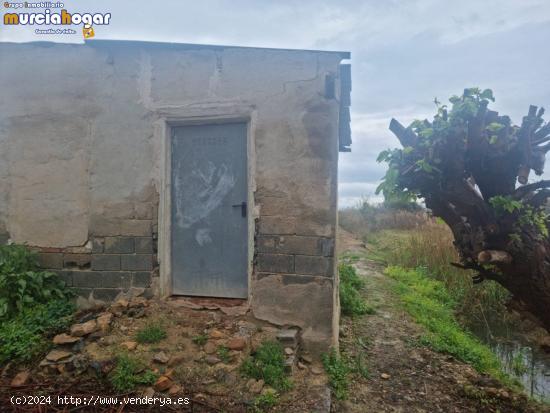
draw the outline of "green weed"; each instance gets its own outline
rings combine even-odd
[[[365,302],[359,291],[364,285],[364,281],[358,276],[354,267],[348,264],[339,264],[340,288],[340,300],[341,310],[344,315],[350,316],[354,316],[374,313],[374,309]]]
[[[39,271],[37,265],[36,254],[30,251],[24,245],[5,245],[0,247],[0,320],[12,317],[26,308],[30,308],[38,304],[43,304],[52,300],[67,299],[73,295],[65,286],[65,284],[58,275],[50,272]]]
[[[354,358],[354,362],[351,367],[352,368],[352,372],[364,378],[365,379],[369,379],[370,375],[368,368],[365,362],[365,358],[363,354],[359,354]]]
[[[139,330],[136,334],[136,342],[143,344],[148,343],[146,344],[156,343],[162,340],[168,336],[164,327],[158,323],[152,323]]]
[[[507,376],[502,371],[500,362],[488,347],[484,345],[473,336],[461,328],[454,316],[456,302],[451,296],[442,282],[429,278],[422,269],[410,270],[399,267],[388,267],[385,273],[397,281],[395,289],[404,304],[405,309],[410,313],[417,322],[425,327],[427,331],[421,338],[421,343],[430,347],[437,351],[450,354],[460,360],[470,364],[479,372],[488,373],[497,378],[505,381],[509,381]]]
[[[255,398],[254,403],[254,413],[262,413],[265,409],[269,409],[277,404],[279,400],[279,396],[276,392],[272,391],[268,391],[263,394]]]
[[[226,364],[230,362],[231,360],[230,350],[227,347],[223,346],[219,346],[217,350],[217,354],[220,359]]]
[[[144,368],[144,364],[138,360],[129,356],[130,355],[123,354],[118,357],[116,365],[110,375],[109,380],[114,389],[118,391],[125,392],[134,390],[139,385],[151,385],[157,380],[157,376],[153,371]]]
[[[513,373],[517,376],[521,376],[527,372],[528,370],[526,363],[525,363],[523,351],[518,351],[513,357],[511,361],[511,365],[510,365]]]
[[[262,379],[265,383],[279,391],[284,391],[288,390],[292,387],[292,383],[288,377],[284,364],[285,358],[283,348],[278,342],[271,341],[267,341],[262,343],[254,353],[244,361],[241,367],[241,372],[245,375],[258,380]]]
[[[192,338],[192,341],[199,346],[203,346],[207,342],[208,338],[208,336],[203,334],[199,335],[197,335]]]
[[[44,304],[38,304],[31,308],[25,308],[11,319],[0,323],[0,365],[10,361],[17,363],[22,363],[31,361],[44,353],[48,350],[51,344],[49,339],[54,335],[68,327],[72,320],[72,314],[74,310],[74,306],[70,301],[63,299],[57,299]]]
[[[337,399],[342,400],[348,398],[349,376],[352,370],[344,358],[339,355],[335,349],[332,349],[330,353],[324,354],[322,359],[324,368],[328,376],[330,385]]]

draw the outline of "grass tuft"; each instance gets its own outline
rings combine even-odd
[[[342,400],[346,399],[348,396],[349,376],[352,370],[344,358],[333,348],[330,353],[324,354],[322,359],[324,368],[328,376],[330,385],[337,399]]]
[[[116,391],[126,392],[134,390],[139,385],[152,385],[156,381],[158,377],[153,371],[144,368],[144,364],[138,360],[125,354],[118,356],[116,365],[110,375],[109,379],[111,384]]]
[[[143,344],[150,344],[159,342],[167,337],[167,333],[164,327],[158,323],[152,323],[139,330],[136,334],[136,342]]]
[[[193,337],[192,340],[195,344],[199,346],[203,346],[208,340],[208,336],[204,334],[200,334]]]
[[[254,410],[254,413],[260,413],[264,412],[264,409],[269,409],[273,407],[277,404],[279,400],[279,396],[276,392],[272,391],[268,391],[262,394],[255,398],[253,406]]]
[[[226,364],[230,362],[231,360],[230,350],[225,346],[219,346],[217,349],[217,354],[219,358],[220,359]]]
[[[262,379],[265,383],[279,391],[285,391],[292,388],[292,383],[288,376],[284,363],[285,359],[283,348],[278,342],[270,341],[264,341],[252,355],[245,360],[241,366],[241,372],[245,375],[257,380]]]

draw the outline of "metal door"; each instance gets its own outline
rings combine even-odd
[[[247,126],[242,123],[231,123],[177,127],[173,128],[171,143],[171,268],[173,283],[173,293],[181,295],[238,298],[246,298],[248,289],[247,168]]]

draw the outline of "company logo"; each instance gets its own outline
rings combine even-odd
[[[52,11],[47,7],[64,7],[63,3],[50,3],[46,2],[40,3],[13,3],[5,2],[3,7],[13,9],[28,8],[42,8],[46,7],[44,11],[28,13],[24,12],[14,12],[4,13],[3,20],[4,25],[9,26],[61,26],[82,25],[82,32],[85,39],[95,37],[94,26],[110,24],[111,13],[69,13],[66,9],[62,9],[58,12]],[[50,28],[45,30],[36,28],[35,34],[54,34],[58,33],[73,34],[77,32],[67,28],[58,29]]]

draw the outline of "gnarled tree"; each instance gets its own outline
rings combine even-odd
[[[543,123],[544,108],[530,107],[520,126],[513,125],[509,117],[488,109],[489,102],[494,100],[492,90],[465,89],[463,96],[450,97],[451,108],[436,101],[437,111],[433,121],[415,121],[406,128],[393,118],[389,126],[404,148],[383,151],[377,160],[388,162],[389,166],[383,182],[378,188],[387,199],[422,198],[434,215],[443,219],[452,230],[461,261],[452,265],[477,271],[472,281],[494,280],[504,286],[522,306],[540,319],[550,332],[550,253],[549,224],[546,211],[547,200],[550,196],[550,179],[529,183],[529,176],[532,169],[537,176],[543,173],[546,153],[550,148],[550,123]]]

